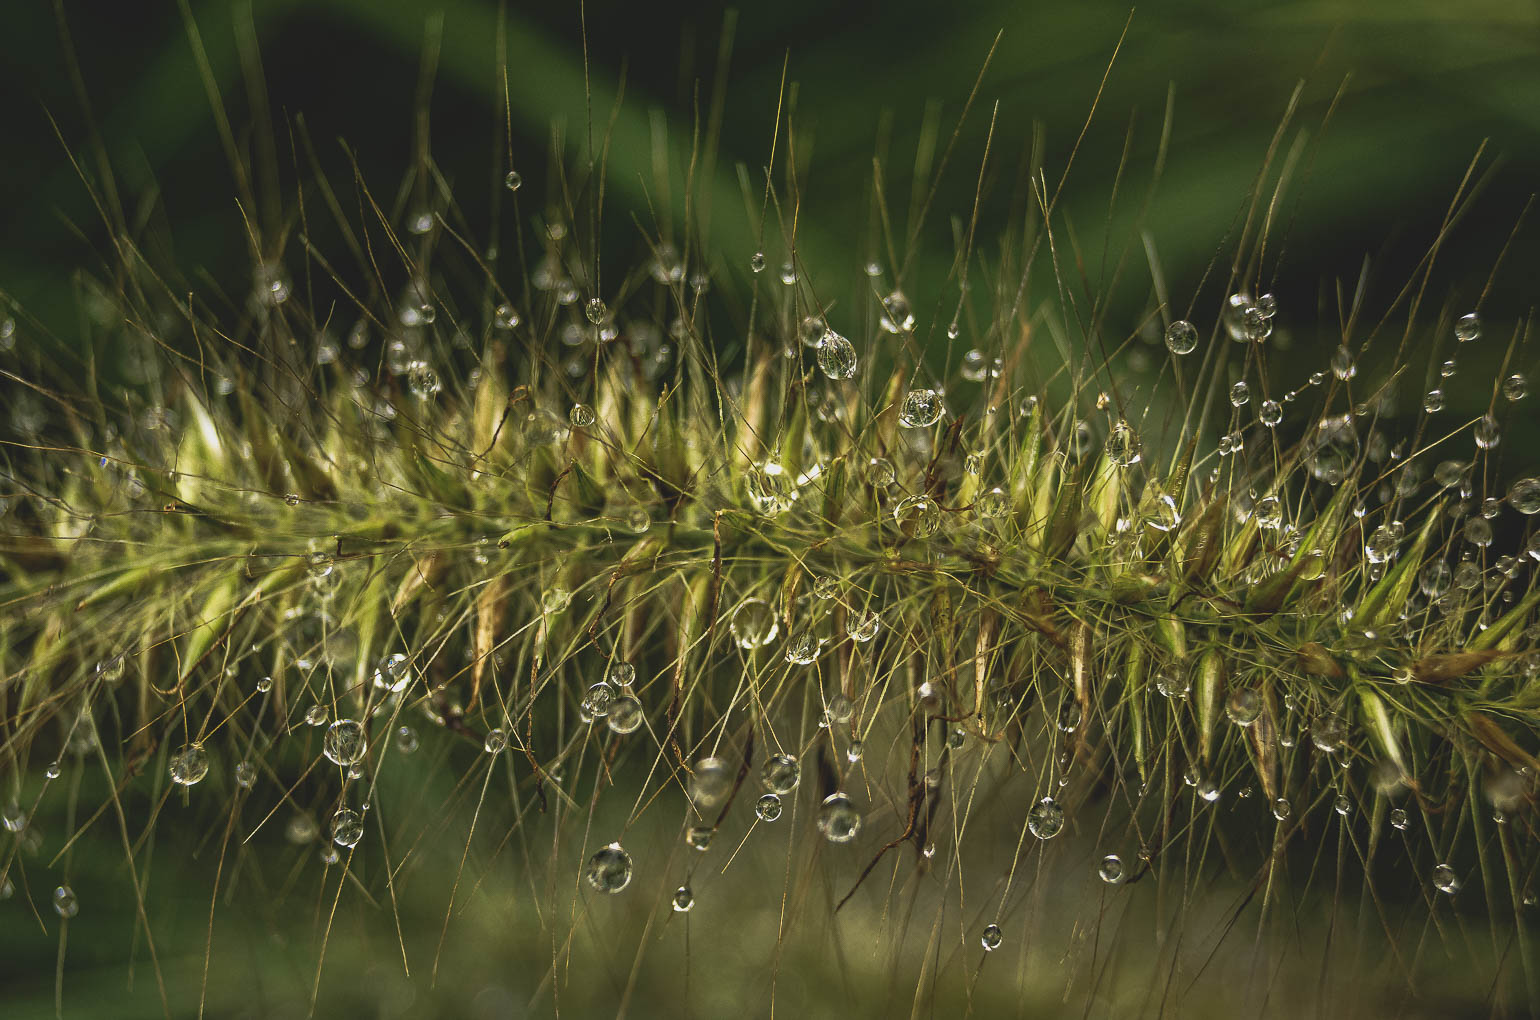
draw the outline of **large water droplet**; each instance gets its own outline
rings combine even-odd
[[[836,380],[848,379],[855,375],[859,363],[854,345],[847,338],[831,329],[826,329],[818,342],[816,359],[820,369],[828,378]]]
[[[825,798],[820,807],[818,815],[818,828],[827,840],[834,843],[846,843],[854,839],[860,831],[862,822],[861,816],[850,799],[843,792],[837,792]]]
[[[748,650],[763,647],[775,638],[779,631],[779,624],[773,609],[764,599],[748,598],[736,609],[731,619],[729,629],[739,647]]]
[[[1062,830],[1064,819],[1064,812],[1054,799],[1045,796],[1029,811],[1027,822],[1030,833],[1040,839],[1048,839],[1054,837]]]
[[[911,330],[916,322],[909,301],[900,291],[894,290],[882,300],[883,311],[880,320],[881,327],[887,332],[896,334]]]
[[[585,876],[591,887],[600,892],[612,894],[623,890],[630,882],[632,875],[632,859],[619,843],[612,843],[597,851],[590,859],[585,869]]]
[[[1185,320],[1175,320],[1167,326],[1165,333],[1165,344],[1171,352],[1178,355],[1185,355],[1191,353],[1196,347],[1199,339],[1197,330],[1193,324]]]
[[[182,747],[171,756],[169,763],[170,779],[179,785],[188,786],[195,785],[207,776],[210,764],[208,755],[201,743],[192,743]]]
[[[986,952],[993,952],[1003,943],[1003,933],[998,925],[991,923],[984,928],[981,934],[980,941],[983,948]]]
[[[339,719],[329,727],[323,740],[323,752],[327,758],[337,765],[347,767],[363,759],[367,748],[366,734],[362,723],[349,719]]]
[[[343,807],[335,812],[331,821],[331,832],[333,841],[340,846],[353,848],[360,840],[363,833],[363,820],[360,814],[350,808]]]
[[[910,428],[920,428],[932,426],[944,415],[944,405],[940,394],[934,389],[922,388],[909,391],[902,402],[899,414],[899,421],[902,426]]]

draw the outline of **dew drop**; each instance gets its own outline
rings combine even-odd
[[[748,598],[734,612],[730,622],[730,632],[740,648],[750,650],[763,647],[771,642],[779,633],[779,624],[773,609],[764,599]]]
[[[923,388],[909,391],[904,398],[899,413],[899,421],[902,426],[909,428],[922,428],[934,425],[945,414],[941,395],[934,389]]]
[[[1119,420],[1111,427],[1106,443],[1106,451],[1109,459],[1118,466],[1128,468],[1140,462],[1142,455],[1142,444],[1135,430],[1125,421]]]
[[[1540,511],[1540,477],[1527,477],[1516,480],[1509,489],[1508,500],[1513,509],[1524,515],[1533,515]]]
[[[196,784],[206,777],[209,770],[209,755],[200,743],[192,743],[183,746],[171,756],[169,763],[170,778],[178,785],[191,786]]]
[[[708,850],[714,835],[714,830],[711,826],[703,825],[696,825],[688,828],[686,832],[685,841],[688,846],[697,851],[704,852]]]
[[[1480,320],[1476,314],[1471,313],[1458,318],[1454,328],[1454,333],[1458,342],[1464,343],[1479,339],[1481,332]]]
[[[484,753],[495,755],[500,753],[507,747],[507,737],[505,731],[500,728],[495,728],[488,731],[483,742]]]
[[[596,296],[588,300],[584,307],[585,317],[592,323],[596,325],[603,323],[607,315],[607,309],[604,301]]]
[[[980,941],[983,948],[986,952],[992,952],[1000,947],[1003,941],[1003,933],[998,925],[991,923],[984,928],[981,934]]]
[[[630,695],[621,695],[614,700],[605,719],[608,726],[613,732],[623,735],[631,733],[640,727],[645,718],[641,704],[636,698]]]
[[[900,291],[894,290],[882,300],[882,313],[879,323],[882,329],[890,333],[897,334],[913,329],[915,319],[909,301]]]
[[[412,680],[412,674],[405,655],[401,653],[394,653],[380,659],[375,670],[373,681],[375,687],[392,693],[398,693],[406,688]]]
[[[1239,408],[1248,403],[1250,399],[1250,393],[1248,384],[1243,380],[1235,383],[1230,390],[1230,401],[1233,407]]]
[[[363,834],[363,820],[360,813],[350,808],[342,807],[333,814],[330,825],[332,839],[337,845],[350,848],[356,846]]]
[[[1507,377],[1502,384],[1502,394],[1508,402],[1517,402],[1527,397],[1527,378],[1522,374],[1516,373]]]
[[[590,405],[582,403],[574,403],[569,410],[569,421],[573,428],[587,428],[593,425],[597,419],[594,410]]]
[[[756,251],[751,256],[749,262],[749,266],[752,272],[756,274],[763,272],[766,267],[766,259],[764,253],[760,251]]]
[[[511,170],[505,176],[504,181],[506,188],[510,191],[516,191],[523,185],[522,177],[517,171]]]
[[[1390,811],[1389,818],[1391,825],[1398,830],[1407,830],[1409,823],[1408,816],[1406,810],[1399,808],[1395,808]]]
[[[1175,320],[1168,325],[1165,332],[1165,344],[1171,352],[1178,355],[1185,355],[1191,353],[1196,347],[1199,339],[1196,327],[1191,323],[1185,320]]]
[[[55,911],[61,918],[68,919],[77,915],[79,911],[79,903],[75,893],[69,885],[61,885],[54,890],[52,898]]]
[[[367,738],[363,725],[357,721],[343,718],[338,720],[330,725],[323,740],[323,754],[336,765],[347,767],[362,760],[367,750]]]
[[[820,369],[829,378],[835,380],[849,379],[855,375],[859,363],[854,345],[848,339],[831,329],[826,329],[818,342],[816,359]]]
[[[939,530],[942,522],[942,512],[936,501],[923,494],[915,494],[904,498],[896,504],[893,513],[893,518],[900,528],[906,530],[916,538],[929,538]]]
[[[1439,891],[1451,896],[1460,890],[1462,884],[1453,869],[1447,864],[1441,863],[1434,868],[1432,874],[1432,881],[1435,888]]]
[[[1482,416],[1477,422],[1473,430],[1473,437],[1478,448],[1489,449],[1496,447],[1500,440],[1500,428],[1495,417],[1490,413]]]
[[[671,900],[672,910],[677,913],[686,913],[692,910],[695,905],[695,898],[691,889],[688,885],[682,885],[676,889]]]
[[[632,859],[619,843],[612,843],[597,851],[589,860],[585,869],[585,876],[591,887],[598,891],[611,894],[621,892],[629,883],[632,876]]]
[[[1062,830],[1064,819],[1064,812],[1055,800],[1049,797],[1044,797],[1029,811],[1027,820],[1028,828],[1033,836],[1044,840],[1054,837]]]
[[[248,789],[254,785],[256,778],[256,769],[250,761],[243,761],[237,764],[234,773],[235,780],[238,786]]]
[[[837,792],[825,798],[820,806],[817,823],[819,830],[830,843],[847,843],[854,839],[859,833],[862,823],[861,816],[850,799],[843,792]]]
[[[1125,875],[1125,868],[1124,863],[1118,854],[1113,853],[1104,856],[1098,869],[1098,874],[1102,881],[1108,884],[1116,884],[1122,881]]]
[[[723,800],[732,787],[734,778],[733,772],[725,760],[715,756],[709,756],[698,759],[694,764],[687,785],[688,794],[691,801],[698,809],[712,808]]]
[[[1265,426],[1270,428],[1278,426],[1282,419],[1282,409],[1280,404],[1273,400],[1265,400],[1260,404],[1258,415],[1259,421]]]
[[[881,623],[881,615],[875,611],[852,611],[846,616],[845,627],[847,636],[857,643],[867,643],[875,638],[880,629]]]
[[[1259,717],[1262,706],[1261,697],[1254,688],[1238,688],[1231,691],[1226,702],[1226,713],[1231,722],[1243,728],[1251,726]]]
[[[1353,379],[1357,372],[1356,362],[1352,352],[1346,345],[1341,345],[1336,350],[1331,359],[1330,366],[1333,374],[1337,379],[1345,381]]]
[[[760,797],[756,803],[755,810],[757,818],[764,822],[773,822],[779,819],[783,810],[781,797],[775,793],[766,793]]]

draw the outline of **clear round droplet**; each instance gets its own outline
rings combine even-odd
[[[1178,355],[1185,355],[1190,353],[1196,348],[1199,338],[1197,329],[1193,324],[1185,320],[1175,320],[1168,325],[1165,332],[1165,344],[1171,352]]]
[[[640,701],[631,695],[621,695],[613,700],[605,720],[611,731],[623,735],[631,733],[640,727],[645,719]]]
[[[944,413],[944,405],[940,394],[934,389],[922,388],[909,391],[905,396],[900,408],[899,421],[902,426],[909,428],[922,428],[931,426],[940,420]]]
[[[689,798],[696,807],[702,809],[713,807],[720,803],[732,788],[735,773],[724,759],[714,756],[699,758],[694,764],[687,785]]]
[[[820,369],[828,378],[835,380],[849,379],[855,375],[858,365],[857,353],[853,344],[848,339],[831,329],[826,329],[818,342],[816,359]]]
[[[1502,393],[1505,399],[1510,402],[1517,402],[1527,397],[1527,380],[1524,374],[1515,373],[1508,376],[1502,384]]]
[[[1478,317],[1474,312],[1460,317],[1455,324],[1454,331],[1456,340],[1461,343],[1469,342],[1478,339],[1481,335],[1481,325]]]
[[[602,718],[607,716],[616,698],[616,690],[609,682],[601,681],[590,686],[581,703],[583,710],[589,715],[595,718]]]
[[[192,743],[183,746],[171,756],[169,763],[169,774],[174,783],[184,786],[195,785],[207,776],[210,765],[208,754],[200,743]]]
[[[61,885],[55,889],[52,898],[54,909],[59,916],[65,919],[72,918],[79,913],[79,903],[75,893],[69,885]]]
[[[1243,380],[1235,383],[1230,390],[1230,401],[1233,407],[1238,408],[1248,403],[1250,399],[1250,392],[1248,384]]]
[[[817,822],[819,830],[830,843],[847,843],[854,839],[861,829],[862,819],[851,800],[843,792],[837,792],[825,798],[820,807]]]
[[[1238,688],[1231,691],[1226,702],[1226,713],[1231,722],[1242,727],[1250,727],[1260,715],[1262,705],[1261,697],[1254,688]]]
[[[695,902],[695,898],[691,889],[688,885],[682,885],[676,889],[671,899],[672,911],[679,913],[686,913],[693,909]]]
[[[1525,515],[1533,515],[1540,512],[1540,477],[1527,477],[1516,480],[1508,490],[1508,502],[1515,511]]]
[[[367,739],[364,727],[361,723],[350,719],[340,719],[330,725],[323,740],[323,752],[328,759],[340,766],[347,767],[363,759],[367,748]]]
[[[1490,449],[1495,447],[1499,444],[1501,432],[1498,422],[1493,414],[1484,414],[1477,422],[1473,430],[1473,437],[1477,446],[1483,449]]]
[[[1432,874],[1432,883],[1437,890],[1451,896],[1460,890],[1462,884],[1455,872],[1449,865],[1441,863],[1434,868]]]
[[[363,819],[359,812],[345,807],[336,811],[332,817],[330,827],[332,838],[337,845],[350,848],[356,846],[363,834]]]
[[[1126,421],[1118,420],[1110,429],[1106,443],[1106,450],[1109,460],[1121,467],[1131,467],[1141,461],[1142,451],[1142,444],[1136,432]]]
[[[755,810],[758,819],[765,822],[773,822],[779,819],[783,810],[781,797],[774,793],[766,793],[760,797],[756,803]]]
[[[591,887],[600,892],[611,894],[621,892],[629,883],[632,876],[632,859],[619,843],[612,843],[597,851],[589,860],[585,869],[585,877]]]
[[[507,747],[507,737],[505,731],[499,728],[495,728],[488,731],[483,742],[483,751],[488,754],[499,754]]]
[[[897,503],[893,511],[893,518],[900,528],[906,529],[916,538],[928,538],[938,531],[942,522],[942,512],[936,501],[925,495],[915,494],[904,498]]]
[[[1055,800],[1049,797],[1044,797],[1029,811],[1027,820],[1028,828],[1032,835],[1040,839],[1048,839],[1054,837],[1062,830],[1064,819],[1064,812]]]
[[[908,299],[897,289],[882,299],[882,314],[880,318],[880,327],[890,333],[896,334],[911,330],[916,322]]]
[[[779,632],[779,623],[772,607],[764,599],[750,598],[745,600],[734,612],[729,625],[730,632],[740,648],[750,650],[763,647],[771,642]]]
[[[1398,830],[1407,830],[1409,823],[1408,813],[1403,809],[1399,808],[1394,808],[1389,813],[1389,819],[1392,826]]]
[[[254,785],[257,775],[254,765],[248,761],[243,761],[237,764],[234,773],[235,781],[239,787],[249,789]]]
[[[749,266],[752,272],[756,274],[763,272],[766,267],[766,259],[764,253],[760,251],[756,251],[751,256],[749,262]]]
[[[1104,856],[1098,869],[1098,874],[1102,881],[1108,884],[1116,884],[1122,881],[1125,875],[1125,868],[1124,863],[1118,854],[1113,853]]]
[[[504,181],[506,188],[510,191],[516,191],[523,185],[522,177],[517,171],[511,170],[505,176]]]
[[[603,300],[597,297],[588,299],[584,307],[585,317],[592,323],[596,325],[603,323],[607,315],[607,309]]]
[[[1281,422],[1283,415],[1281,405],[1275,400],[1266,400],[1261,403],[1258,413],[1259,421],[1265,426],[1270,428],[1275,427]]]
[[[1000,947],[1003,941],[1003,933],[998,925],[991,923],[984,928],[980,937],[981,945],[986,952],[992,952]]]
[[[597,419],[594,410],[590,405],[582,403],[574,403],[569,410],[569,421],[573,428],[587,428],[593,425]]]

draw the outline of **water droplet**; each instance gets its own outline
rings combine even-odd
[[[810,626],[789,634],[784,656],[786,662],[795,665],[808,665],[817,660],[822,644],[816,632]]]
[[[1404,809],[1398,808],[1390,810],[1389,819],[1392,826],[1398,830],[1407,830],[1409,822],[1407,813]]]
[[[1480,320],[1476,314],[1470,313],[1459,318],[1456,323],[1454,329],[1455,336],[1458,342],[1463,343],[1479,339],[1481,332]]]
[[[644,715],[641,704],[636,698],[630,695],[621,695],[613,701],[605,718],[607,724],[612,731],[620,735],[629,734],[639,728],[644,720]]]
[[[1452,895],[1459,891],[1462,884],[1453,869],[1448,864],[1439,864],[1433,869],[1432,880],[1434,887],[1445,894]]]
[[[1381,525],[1372,532],[1365,545],[1365,555],[1371,563],[1386,563],[1396,555],[1402,535],[1400,529],[1387,525]]]
[[[1315,430],[1307,436],[1303,449],[1312,476],[1331,485],[1342,483],[1352,469],[1360,453],[1360,444],[1352,416],[1344,415],[1323,418],[1318,422]]]
[[[367,750],[367,737],[363,725],[355,720],[340,719],[329,726],[323,741],[323,754],[336,765],[347,767],[362,760]]]
[[[687,845],[697,851],[704,852],[708,850],[714,834],[714,828],[704,825],[697,825],[687,828],[685,839]]]
[[[59,778],[62,774],[62,766],[59,760],[56,759],[49,763],[45,770],[45,777],[49,780],[54,780]]]
[[[1274,816],[1277,820],[1282,821],[1288,818],[1292,812],[1292,808],[1289,801],[1286,798],[1280,797],[1275,799],[1272,808]]]
[[[1197,329],[1193,324],[1185,320],[1175,320],[1168,325],[1165,332],[1165,344],[1171,352],[1178,355],[1185,355],[1190,353],[1196,348],[1199,338]]]
[[[893,483],[896,477],[894,467],[887,459],[878,457],[869,459],[866,467],[865,476],[867,484],[875,488],[885,488]]]
[[[1496,447],[1500,440],[1500,428],[1496,419],[1492,414],[1484,414],[1477,422],[1473,430],[1473,435],[1476,445],[1483,449],[1490,449]]]
[[[922,428],[931,426],[941,419],[945,411],[941,395],[934,389],[923,388],[909,391],[904,398],[899,413],[899,421],[902,426],[909,428]]]
[[[879,324],[887,332],[896,334],[911,330],[915,322],[909,301],[900,291],[895,290],[881,300],[883,309]]]
[[[604,301],[597,297],[592,297],[586,302],[584,309],[585,317],[592,323],[596,325],[603,323],[607,315],[607,308]]]
[[[1250,727],[1260,715],[1262,705],[1261,697],[1254,688],[1238,688],[1231,691],[1226,702],[1226,713],[1231,722],[1241,727]]]
[[[864,745],[862,741],[858,740],[853,740],[849,745],[846,752],[847,761],[853,764],[860,762],[864,754]]]
[[[1010,513],[1010,503],[1008,494],[1001,488],[995,487],[979,496],[975,503],[975,509],[981,518],[992,520],[1004,519]]]
[[[1502,391],[1504,398],[1510,402],[1517,402],[1527,397],[1527,378],[1522,374],[1516,373],[1507,377],[1502,384]]]
[[[692,891],[688,885],[678,887],[672,897],[671,902],[673,911],[679,913],[686,913],[693,909],[696,901]]]
[[[1167,667],[1159,670],[1155,677],[1155,685],[1158,692],[1165,697],[1173,700],[1183,698],[1188,694],[1190,687],[1185,671],[1178,668]]]
[[[521,316],[512,305],[504,303],[498,305],[494,311],[494,327],[503,331],[511,330],[519,325],[522,320]]]
[[[69,885],[61,885],[55,889],[52,897],[54,909],[61,918],[68,919],[77,915],[79,911],[79,903],[75,893]]]
[[[1509,489],[1508,500],[1513,509],[1524,515],[1533,515],[1540,511],[1540,477],[1527,477],[1516,480]]]
[[[374,674],[373,681],[375,687],[393,693],[397,693],[405,689],[412,681],[412,674],[405,655],[401,653],[394,653],[379,660]]]
[[[1246,342],[1250,340],[1246,315],[1254,306],[1248,293],[1239,292],[1227,296],[1222,315],[1222,321],[1226,331],[1233,341]]]
[[[699,809],[711,808],[721,802],[732,788],[734,777],[733,771],[725,760],[719,757],[709,756],[698,759],[694,764],[687,785],[689,799]]]
[[[760,821],[773,822],[779,819],[783,810],[781,797],[775,793],[766,793],[760,797],[756,803],[755,812]]]
[[[509,170],[504,179],[505,185],[509,191],[516,191],[521,187],[523,182],[520,174],[517,171]]]
[[[1273,400],[1265,400],[1260,404],[1258,415],[1259,421],[1265,426],[1270,428],[1278,426],[1282,419],[1282,409],[1280,404]]]
[[[1122,881],[1125,875],[1125,867],[1121,857],[1116,853],[1105,855],[1098,869],[1098,874],[1102,881],[1108,884],[1116,884]]]
[[[766,267],[766,259],[764,253],[760,251],[756,251],[751,256],[749,262],[749,266],[752,272],[756,274],[761,273]]]
[[[590,686],[581,703],[582,709],[589,715],[595,718],[603,718],[609,713],[616,696],[615,688],[609,682],[601,681]]]
[[[1281,499],[1275,495],[1269,495],[1258,501],[1253,508],[1253,517],[1259,528],[1266,530],[1272,530],[1280,528],[1283,522],[1283,509]]]
[[[818,828],[827,840],[834,843],[847,843],[854,839],[860,831],[862,822],[861,816],[850,799],[843,792],[837,792],[824,799],[818,813]]]
[[[257,774],[254,765],[248,761],[242,761],[236,765],[234,773],[236,784],[243,788],[251,788],[255,783]]]
[[[507,737],[505,731],[499,728],[495,728],[488,731],[484,739],[483,748],[485,753],[494,755],[502,752],[507,747]]]
[[[1032,835],[1040,839],[1048,839],[1054,837],[1062,830],[1064,819],[1064,811],[1051,797],[1044,797],[1029,811],[1027,819],[1028,828]]]
[[[1466,520],[1463,530],[1464,538],[1473,545],[1482,548],[1489,546],[1493,540],[1493,529],[1488,519],[1480,516],[1472,516]]]
[[[1347,735],[1347,725],[1339,715],[1331,714],[1323,718],[1312,727],[1311,732],[1312,743],[1320,752],[1331,753],[1337,751],[1344,745]]]
[[[827,575],[820,575],[814,578],[813,588],[814,596],[821,600],[832,600],[838,595],[839,583],[834,577]]]
[[[783,284],[789,286],[794,285],[797,281],[797,274],[794,264],[788,260],[781,265],[780,272],[780,279]]]
[[[845,627],[847,636],[857,643],[867,643],[875,638],[880,629],[881,621],[880,613],[874,611],[852,611],[846,616]]]
[[[1254,307],[1263,317],[1270,320],[1275,317],[1277,309],[1276,297],[1271,293],[1264,293],[1256,298]]]
[[[612,843],[594,853],[587,863],[584,875],[591,887],[598,891],[611,894],[621,892],[629,883],[632,876],[632,859],[619,843]]]
[[[170,757],[169,764],[170,779],[179,785],[192,786],[204,779],[209,771],[209,755],[200,743],[192,743],[183,746]]]
[[[574,403],[569,410],[569,421],[573,428],[587,428],[593,425],[597,419],[594,410],[590,405],[582,403]]]
[[[984,928],[981,934],[980,941],[983,948],[986,952],[993,952],[1003,943],[1003,933],[998,925],[991,923]]]
[[[416,732],[412,727],[403,725],[397,729],[395,739],[397,750],[404,754],[410,754],[417,750],[420,743]]]
[[[1119,420],[1111,427],[1106,443],[1106,450],[1109,460],[1121,467],[1130,467],[1140,462],[1142,454],[1142,444],[1136,432],[1126,421]]]
[[[1419,574],[1419,588],[1423,593],[1431,598],[1436,598],[1444,594],[1449,588],[1452,580],[1453,572],[1447,563],[1441,560],[1435,560],[1426,564]]]
[[[928,496],[916,494],[904,498],[896,504],[893,513],[893,518],[900,528],[909,532],[913,537],[923,539],[934,535],[940,528],[942,521],[942,512],[938,504]]]
[[[337,845],[350,848],[356,846],[363,834],[363,819],[359,812],[347,807],[339,808],[333,815],[330,824],[330,830],[333,840]]]
[[[1243,380],[1235,383],[1230,390],[1230,401],[1233,407],[1238,408],[1248,403],[1250,399],[1250,393],[1248,384]]]
[[[816,359],[820,369],[829,378],[835,380],[849,379],[855,375],[858,364],[857,354],[854,346],[848,339],[831,329],[826,329],[818,341]]]
[[[1336,350],[1331,359],[1330,366],[1333,374],[1337,379],[1345,381],[1353,379],[1357,371],[1355,358],[1351,350],[1345,345],[1341,345]]]
[[[757,598],[748,598],[734,612],[730,622],[730,632],[739,647],[748,650],[763,647],[775,638],[779,631],[779,624],[774,611],[767,601]]]

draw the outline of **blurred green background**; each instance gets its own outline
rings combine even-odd
[[[1121,252],[1155,158],[1168,87],[1176,110],[1165,178],[1147,218],[1179,307],[1185,308],[1208,261],[1222,247],[1296,83],[1305,81],[1296,127],[1314,134],[1339,85],[1352,75],[1321,147],[1305,149],[1283,226],[1288,234],[1275,288],[1288,319],[1316,318],[1326,282],[1356,279],[1366,256],[1373,260],[1372,298],[1389,301],[1427,247],[1466,166],[1485,138],[1499,166],[1445,248],[1432,297],[1435,309],[1453,292],[1471,302],[1534,185],[1540,162],[1540,9],[1528,2],[1360,2],[1352,3],[1167,3],[1137,10],[1061,206],[1093,270],[1104,243]],[[1043,126],[1048,183],[1057,182],[1130,11],[1124,3],[964,4],[783,2],[745,6],[729,16],[715,3],[595,3],[586,9],[594,112],[602,129],[624,70],[625,88],[609,156],[607,258],[628,242],[642,248],[630,215],[649,223],[650,117],[665,115],[678,145],[688,144],[692,105],[708,110],[724,25],[732,24],[731,69],[713,184],[716,259],[739,275],[756,242],[734,168],[744,163],[759,194],[784,57],[811,168],[804,184],[800,239],[810,265],[836,264],[851,275],[870,254],[868,195],[881,118],[892,115],[885,174],[901,234],[915,146],[928,102],[938,102],[943,139],[953,126],[997,31],[1004,34],[936,197],[921,276],[943,277],[953,255],[951,217],[968,217],[992,102],[1000,102],[990,184],[981,212],[981,250],[1024,193],[1021,175],[1034,124]],[[191,5],[242,145],[250,119],[237,42],[247,32],[260,52],[283,166],[292,166],[285,120],[302,113],[328,170],[346,180],[341,138],[355,150],[365,178],[387,197],[410,165],[414,97],[427,26],[442,15],[442,55],[432,102],[432,150],[474,225],[504,169],[493,0],[257,0],[251,5],[194,1]],[[62,0],[94,114],[128,204],[155,195],[148,223],[169,225],[177,263],[219,280],[244,279],[248,256],[229,174],[181,17],[173,0],[131,4]],[[52,113],[74,150],[86,148],[88,121],[72,91],[52,0],[17,0],[0,12],[0,35],[18,42],[0,67],[6,158],[0,168],[0,288],[51,324],[69,322],[69,274],[90,258],[72,223],[100,242],[89,198],[47,120]],[[583,56],[578,5],[514,3],[506,10],[514,161],[540,196],[553,117],[575,144],[584,125]],[[1490,322],[1510,323],[1526,311],[1539,253],[1531,230],[1521,236],[1483,310]],[[1127,138],[1129,158],[1117,207],[1108,218],[1111,186]],[[1223,273],[1199,296],[1200,308],[1217,310]],[[1132,274],[1148,284],[1136,242]]]

